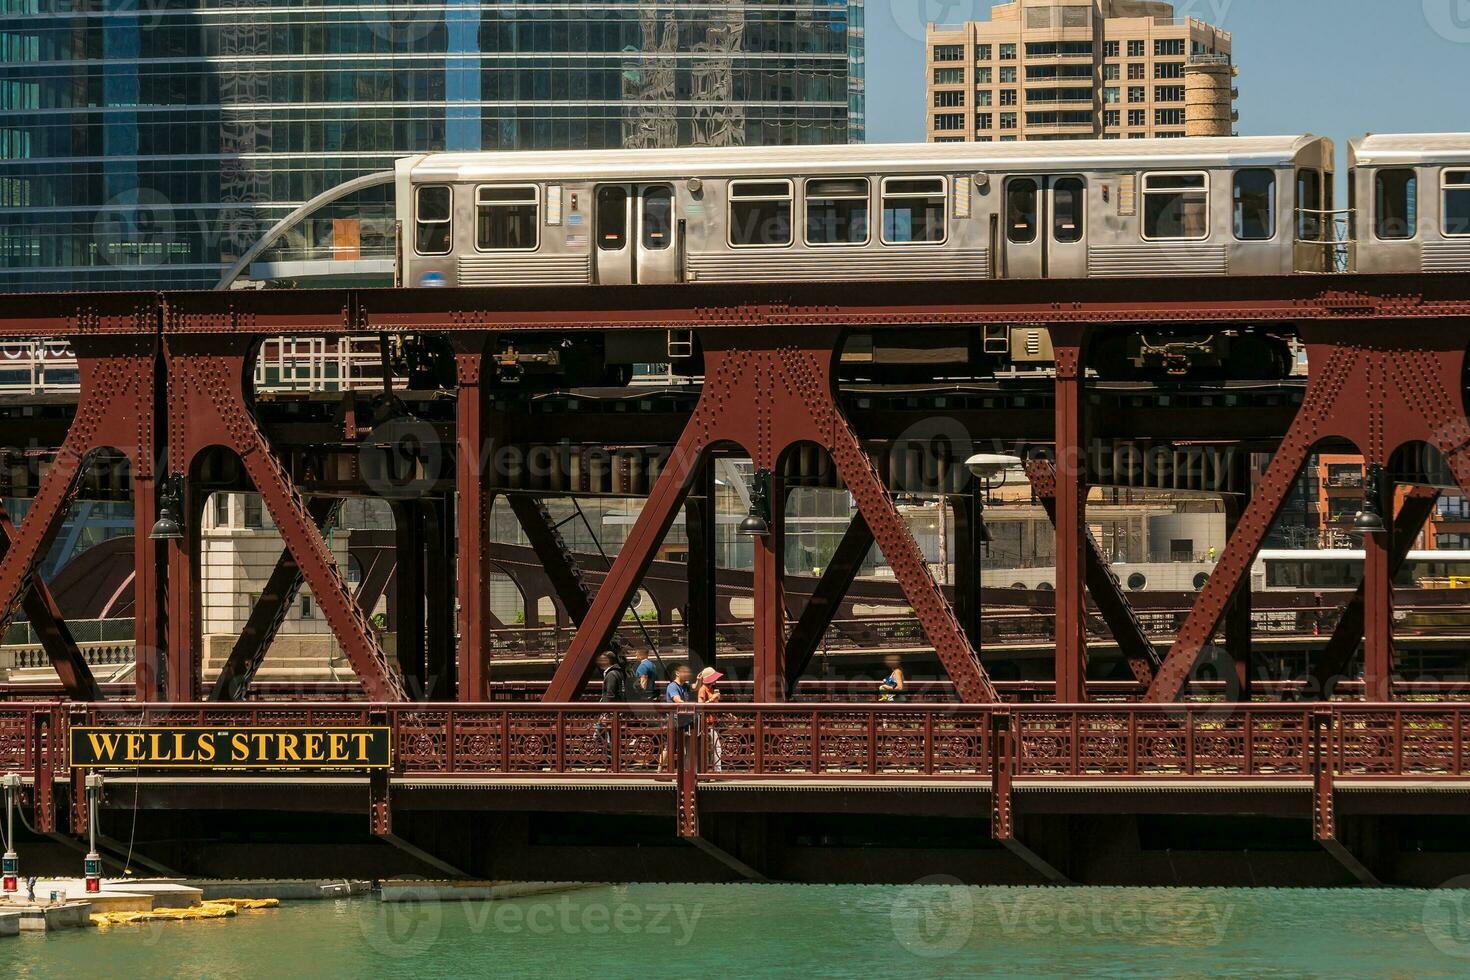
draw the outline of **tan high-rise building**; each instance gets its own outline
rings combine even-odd
[[[1231,135],[1235,114],[1230,34],[1194,18],[1177,18],[1172,4],[1131,0],[1019,0],[991,8],[991,19],[948,28],[929,24],[927,64],[928,139],[935,142],[1183,137],[1187,135]]]

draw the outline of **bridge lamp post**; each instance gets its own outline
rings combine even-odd
[[[980,545],[988,552],[993,537],[983,517],[984,508],[990,494],[1005,485],[1010,471],[1024,464],[1019,457],[1002,454],[977,454],[966,460],[966,466],[974,478],[973,496],[975,508],[974,519],[978,524],[978,537]],[[974,603],[975,612],[973,618],[976,635],[971,640],[978,654],[980,645],[980,624],[983,613],[980,606],[980,597],[983,593],[983,570],[976,566],[972,573],[972,581],[975,595],[966,598]],[[971,560],[975,566],[981,565],[979,555],[972,555]]]
[[[1364,483],[1364,498],[1363,509],[1355,516],[1353,524],[1353,534],[1357,536],[1384,534],[1387,530],[1383,515],[1384,511],[1384,471],[1382,466],[1375,463],[1366,468]]]
[[[184,502],[183,477],[179,474],[172,474],[164,478],[162,489],[159,516],[149,535],[150,540],[180,540],[184,538],[183,518]]]
[[[738,525],[738,533],[745,536],[762,537],[771,534],[772,509],[771,494],[772,475],[769,470],[761,469],[754,474],[750,497],[750,506],[748,516]]]

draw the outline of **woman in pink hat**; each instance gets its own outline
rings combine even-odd
[[[709,704],[718,703],[721,699],[721,693],[716,684],[724,675],[711,667],[705,667],[699,673],[696,680],[696,699],[699,704]],[[722,747],[717,727],[707,721],[707,731],[711,739],[714,771],[719,772],[722,768]]]

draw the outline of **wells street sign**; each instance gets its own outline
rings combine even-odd
[[[144,727],[77,726],[70,729],[69,760],[72,768],[113,768],[225,770],[238,769],[294,771],[307,770],[359,770],[391,767],[391,729],[384,727]]]

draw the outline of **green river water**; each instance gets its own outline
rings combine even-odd
[[[412,977],[505,976],[607,977],[696,976],[1055,976],[1464,976],[1470,973],[1470,891],[982,888],[947,886],[634,885],[603,887],[504,902],[380,904],[375,898],[292,904],[219,922],[169,923],[0,939],[0,974],[24,977],[370,977],[396,972]]]

